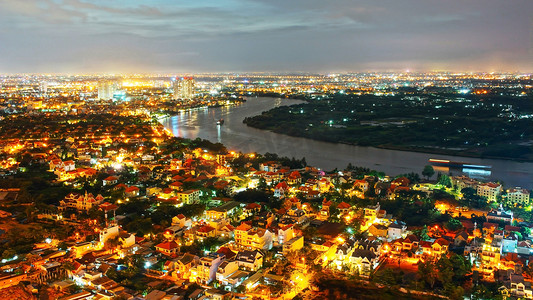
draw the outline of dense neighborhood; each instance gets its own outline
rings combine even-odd
[[[412,90],[397,86],[396,80],[424,82],[429,80],[457,97],[466,97],[461,87],[476,79],[478,89],[495,80],[492,75],[452,76],[443,82],[439,74],[400,75],[394,79],[365,74],[354,77],[307,76],[251,76],[252,83],[237,76],[204,76],[200,82],[188,76],[170,81],[165,77],[114,78],[84,77],[5,77],[0,95],[4,101],[0,109],[0,299],[147,299],[151,300],[200,299],[464,299],[533,299],[533,265],[532,206],[528,189],[446,172],[428,165],[417,172],[390,174],[350,164],[341,169],[324,170],[308,164],[305,158],[284,157],[271,153],[243,153],[206,140],[181,138],[161,124],[170,114],[189,119],[192,110],[207,114],[215,106],[223,110],[243,104],[247,95],[270,95],[320,101],[346,94],[385,96],[400,94],[424,108],[428,104],[413,96]],[[524,97],[521,77],[502,84],[512,97]],[[225,120],[213,117],[212,126],[220,130]],[[531,116],[509,114],[510,118],[527,121]],[[354,78],[365,84],[358,87],[350,86]],[[474,89],[471,93],[484,96],[486,90]],[[386,124],[402,126],[391,120]],[[304,114],[303,108],[294,114]]]
[[[101,113],[87,112],[67,115],[56,113],[31,117],[10,116],[2,120],[0,215],[2,270],[0,294],[43,299],[320,299],[358,293],[364,295],[412,297],[422,299],[447,297],[460,300],[465,294],[477,299],[501,297],[533,298],[531,254],[530,191],[519,188],[505,189],[500,183],[480,182],[465,176],[437,175],[429,165],[420,175],[413,173],[395,177],[371,170],[349,165],[345,170],[328,172],[307,165],[305,160],[283,158],[274,154],[238,153],[204,140],[188,140],[174,137],[147,113],[126,111]]]

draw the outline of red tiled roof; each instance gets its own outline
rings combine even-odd
[[[428,241],[420,241],[420,244],[419,242],[420,247],[425,248],[431,248],[432,243]]]
[[[208,225],[204,225],[206,226],[203,226],[196,231],[203,233],[207,233],[212,231],[216,229]]]
[[[171,250],[177,248],[178,248],[178,244],[176,242],[172,241],[168,242],[163,242],[155,246],[157,248],[161,248],[167,250]]]
[[[513,226],[509,225],[506,225],[504,229],[506,230],[504,231],[513,231],[520,232],[520,227]]]
[[[339,209],[346,209],[351,208],[351,205],[343,201],[344,202],[339,203],[337,207]]]
[[[301,178],[301,174],[297,171],[292,171],[294,172],[291,172],[289,176],[293,178]]]
[[[124,189],[128,188],[127,185],[126,185],[122,183],[119,184],[114,187],[117,189],[124,188]]]
[[[179,180],[183,180],[185,178],[179,175],[176,175],[172,177],[172,180],[179,181]]]
[[[483,225],[484,228],[498,228],[498,225],[494,223],[486,222],[484,222]]]
[[[334,203],[331,201],[327,201],[325,198],[322,204],[324,206],[330,206]]]
[[[114,210],[118,209],[118,206],[107,202],[100,205],[100,208],[105,211]]]
[[[289,229],[294,226],[294,224],[290,224],[284,225],[285,224],[281,224],[280,223],[279,228],[284,231],[288,229]]]
[[[245,209],[257,209],[261,208],[261,205],[260,205],[256,203],[251,203],[247,205],[246,204]]]
[[[235,257],[236,253],[232,251],[232,250],[227,247],[221,247],[215,252],[217,253],[224,254],[228,260],[234,257]]]
[[[449,241],[446,240],[442,238],[439,238],[433,242],[436,243],[442,246],[446,246],[450,244]]]
[[[243,222],[239,226],[235,228],[235,230],[246,231],[247,231],[253,227]]]
[[[128,187],[125,191],[127,193],[137,191],[139,191],[139,188],[135,186],[130,186],[132,187]]]

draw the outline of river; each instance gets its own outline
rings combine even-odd
[[[162,124],[176,136],[192,139],[199,138],[222,143],[230,150],[240,151],[244,153],[256,152],[263,154],[267,152],[274,153],[283,156],[300,158],[305,157],[308,164],[327,170],[337,168],[342,169],[350,163],[356,166],[362,166],[384,172],[389,175],[395,175],[413,172],[420,173],[430,158],[437,158],[468,162],[473,164],[493,166],[491,170],[451,169],[452,174],[463,173],[479,180],[490,180],[503,182],[506,188],[518,186],[530,189],[533,187],[533,163],[519,162],[494,159],[483,159],[393,150],[329,143],[302,138],[288,136],[249,127],[242,123],[244,118],[257,115],[262,112],[278,106],[303,103],[299,100],[282,99],[265,97],[253,97],[241,105],[206,109],[199,109],[183,112],[178,115],[162,120]],[[441,167],[434,167],[437,172],[447,173],[451,170]],[[224,119],[224,124],[220,126],[215,125],[218,119]]]

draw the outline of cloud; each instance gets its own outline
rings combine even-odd
[[[520,66],[532,70],[532,21],[533,1],[527,0],[444,0],[329,0],[232,0],[174,1],[154,0],[1,0],[0,5],[0,32],[2,39],[0,50],[0,72],[22,70],[51,71],[55,69],[79,71],[115,68],[120,69],[144,68],[148,71],[173,70],[177,69],[222,71],[227,70],[281,70],[285,71],[298,70],[313,71],[347,69],[402,67],[411,65],[421,69],[435,66],[459,69],[465,66],[482,68],[489,62],[503,68]]]

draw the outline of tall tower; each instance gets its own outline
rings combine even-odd
[[[194,92],[195,82],[193,78],[191,77],[184,77],[180,79],[175,81],[174,82],[174,87],[173,85],[174,93],[174,99],[181,99],[183,100],[188,99],[192,99],[194,96]]]
[[[113,95],[117,90],[117,85],[115,81],[109,80],[100,80],[98,84],[98,99],[101,100],[108,100],[113,99]]]
[[[48,82],[44,81],[40,83],[40,85],[39,89],[42,94],[47,94],[48,92]]]

